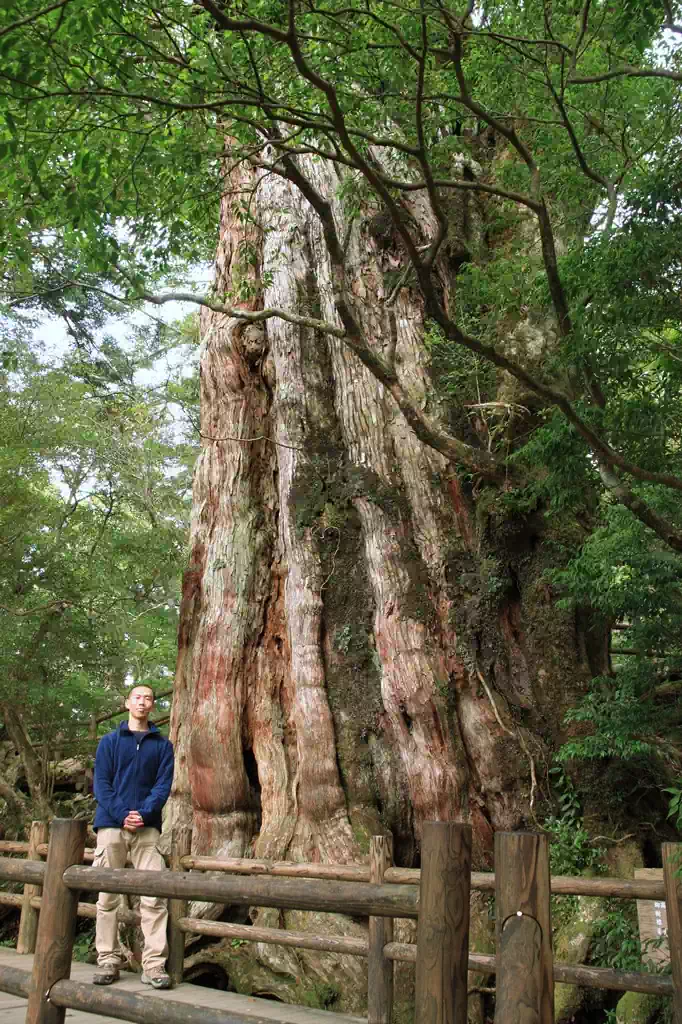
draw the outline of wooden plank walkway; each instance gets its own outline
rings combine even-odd
[[[366,1019],[358,1017],[295,1006],[274,1001],[236,994],[185,983],[171,990],[158,991],[141,984],[139,976],[128,972],[123,972],[116,988],[162,1000],[170,1000],[191,1006],[219,1009],[290,1024],[366,1024]],[[27,1001],[0,991],[0,1024],[24,1024]],[[31,971],[33,956],[21,955],[11,948],[0,948],[0,964]],[[116,1019],[73,1010],[66,1010],[67,1024],[94,1024],[98,1021],[114,1024]],[[92,965],[74,962],[70,973],[73,980],[90,983],[94,969]]]

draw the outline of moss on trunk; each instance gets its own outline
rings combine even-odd
[[[593,673],[583,637],[593,626],[559,609],[544,576],[579,540],[577,526],[549,523],[540,508],[513,506],[507,488],[480,483],[419,442],[393,402],[352,352],[335,338],[275,319],[248,339],[242,323],[205,310],[202,316],[202,451],[195,475],[190,567],[185,575],[172,728],[178,762],[170,820],[194,824],[194,851],[333,862],[364,861],[371,833],[392,832],[397,863],[418,866],[421,826],[424,820],[454,818],[472,823],[475,867],[490,866],[494,829],[516,829],[536,820],[549,759],[562,734],[562,714]],[[246,272],[254,277],[253,301],[334,320],[333,274],[319,222],[302,196],[279,177],[235,169],[223,202],[215,291],[229,292],[245,244],[259,257]],[[420,298],[408,286],[399,291],[390,318],[384,304],[386,276],[404,257],[394,239],[369,230],[376,209],[349,221],[334,168],[302,157],[306,172],[329,203],[346,244],[349,300],[378,356],[393,352],[398,378],[416,401],[447,418]],[[193,954],[195,966],[219,954],[236,985],[269,986],[280,999],[337,986],[339,1008],[359,1010],[364,999],[365,965],[355,958],[222,945]],[[462,254],[482,246],[480,201],[458,196],[441,275],[450,300],[455,303]],[[418,195],[409,195],[405,212],[427,237],[436,228]],[[476,367],[467,366],[457,400],[461,410],[481,392]],[[409,1005],[413,983],[409,968],[398,967],[396,1007]],[[257,185],[259,221],[240,218],[241,194]],[[471,444],[490,444],[465,411]],[[491,397],[507,384],[495,372],[483,382]],[[352,931],[357,925],[341,918],[334,927]]]

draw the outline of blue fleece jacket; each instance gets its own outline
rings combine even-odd
[[[122,722],[118,728],[102,737],[97,748],[94,773],[94,794],[98,804],[92,828],[120,828],[131,809],[139,812],[146,826],[161,829],[161,811],[168,798],[173,778],[174,764],[173,746],[153,723],[149,723],[149,731],[141,735],[130,730],[127,722]]]

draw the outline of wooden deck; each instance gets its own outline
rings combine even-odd
[[[366,1019],[290,1005],[269,1000],[250,997],[189,984],[183,984],[172,990],[157,991],[140,983],[139,975],[123,972],[116,986],[130,992],[161,1000],[168,1000],[194,1007],[204,1007],[223,1010],[289,1024],[366,1024]],[[0,991],[0,1024],[24,1024],[27,1001]],[[0,948],[0,964],[31,971],[33,957],[20,955],[10,948]],[[98,1021],[114,1023],[116,1019],[73,1010],[66,1010],[67,1024],[94,1024]],[[77,981],[90,982],[94,968],[90,965],[73,962],[70,978]]]

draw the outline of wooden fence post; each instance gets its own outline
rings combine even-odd
[[[553,970],[551,930],[549,856],[547,836],[535,833],[498,832],[495,836],[496,922],[497,967],[495,1023],[501,1024],[522,1020],[525,1024],[554,1024]]]
[[[187,916],[187,900],[169,899],[168,937],[169,951],[167,964],[169,974],[175,986],[183,981],[185,934],[178,926],[179,919]],[[188,826],[180,826],[172,830],[171,837],[170,869],[175,872],[184,870],[181,861],[183,857],[191,853],[192,829]]]
[[[391,1024],[393,997],[393,962],[384,956],[384,946],[393,940],[393,922],[391,918],[369,917],[368,969],[368,1024]],[[369,882],[379,884],[383,883],[385,870],[392,865],[392,855],[393,843],[392,836],[371,836],[370,848]]]
[[[667,926],[673,985],[673,1016],[674,1024],[682,1024],[682,888],[680,881],[682,874],[682,844],[662,843],[662,856],[666,904]]]
[[[38,912],[31,904],[31,899],[41,895],[42,886],[27,884],[24,888],[17,943],[17,952],[21,954],[33,954],[35,950],[36,938],[38,923]],[[37,849],[39,845],[45,843],[48,837],[48,823],[43,821],[33,821],[30,829],[27,859],[40,862],[41,858]]]
[[[471,854],[471,826],[449,822],[428,822],[423,825],[419,914],[418,921],[415,1012],[415,1020],[421,1024],[467,1024],[467,989]]]
[[[65,1009],[49,1003],[49,992],[55,982],[70,977],[73,942],[77,923],[78,892],[68,889],[63,880],[63,873],[68,867],[82,864],[86,833],[85,820],[54,819],[51,828],[34,960],[25,1024],[64,1024]]]

